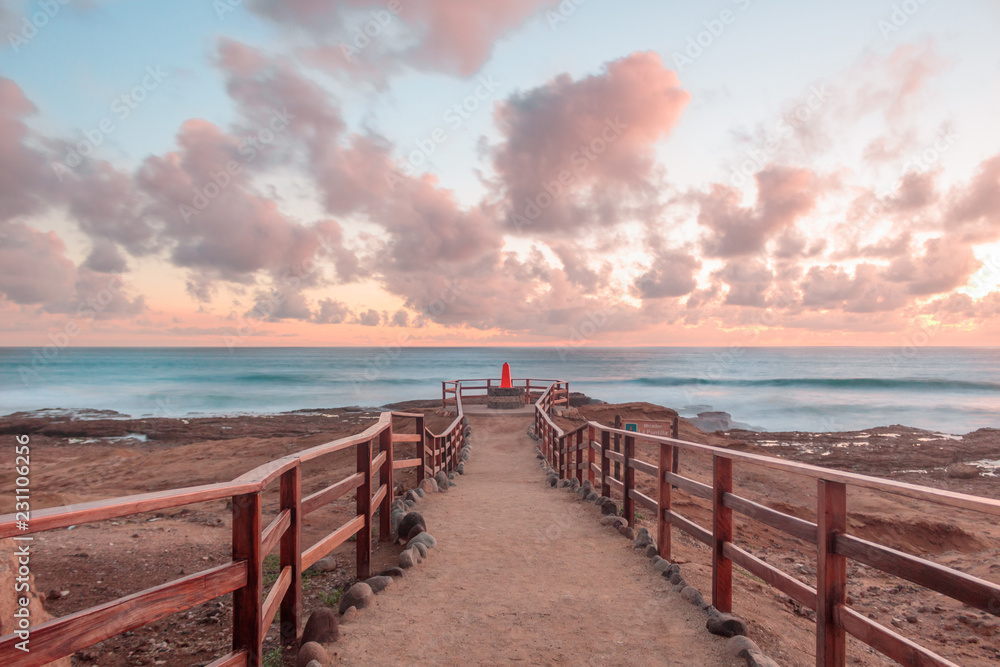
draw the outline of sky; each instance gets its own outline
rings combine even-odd
[[[816,1],[406,0],[53,0],[0,2],[0,346],[579,345],[995,345],[1000,333],[1000,5],[988,0]]]

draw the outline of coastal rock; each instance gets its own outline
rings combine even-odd
[[[421,526],[426,531],[426,522],[420,513],[416,512],[409,512],[403,516],[400,522],[397,533],[401,539],[409,539],[410,533],[415,526]]]
[[[374,597],[374,593],[371,587],[367,583],[359,582],[350,587],[342,596],[340,604],[340,613],[342,613],[349,607],[353,606],[360,610],[368,606]]]
[[[409,541],[413,539],[417,535],[425,531],[424,526],[418,524],[418,525],[413,526],[407,535],[405,540]]]
[[[418,488],[422,489],[427,493],[436,492],[438,491],[438,487],[435,479],[431,478],[425,478],[418,484]]]
[[[426,493],[423,489],[417,488],[416,488],[412,490],[415,493],[421,498],[425,497]]]
[[[599,496],[596,492],[592,491],[591,490],[584,498],[584,500],[592,502],[598,500]]]
[[[662,573],[669,569],[671,566],[670,562],[661,558],[653,563],[654,568],[657,572]]]
[[[311,614],[305,626],[301,639],[302,645],[311,642],[324,643],[322,644],[336,642],[339,638],[339,629],[337,616],[330,608],[320,608]]]
[[[314,642],[308,642],[301,645],[296,660],[297,667],[307,667],[312,662],[317,662],[324,667],[330,665],[330,658],[326,650],[321,644]]]
[[[346,609],[341,616],[341,623],[347,623],[351,622],[356,619],[359,610],[355,607],[351,606]]]
[[[633,527],[626,525],[620,525],[617,529],[619,533],[628,539],[633,540],[635,539],[635,533]]]
[[[415,549],[418,554],[421,558],[426,558],[428,553],[426,545],[421,542],[410,542],[409,548]]]
[[[676,585],[683,581],[680,570],[675,571],[670,575],[669,580],[671,584]]]
[[[404,501],[411,501],[414,503],[418,502],[421,497],[412,490],[406,492],[404,497]]]
[[[556,487],[558,483],[558,477],[554,474],[549,474],[546,479],[547,482],[550,487]]]
[[[416,503],[412,500],[406,500],[404,501],[405,505],[408,509],[414,507]]]
[[[654,545],[648,545],[644,551],[644,555],[651,558],[658,556],[658,548]]]
[[[957,479],[972,479],[980,477],[980,469],[975,466],[963,463],[955,463],[947,466],[945,473],[948,478]]]
[[[459,463],[456,469],[459,475],[464,475],[464,471],[465,471],[464,467],[464,463]]]
[[[600,506],[602,514],[607,515],[619,515],[619,509],[617,505],[612,501],[604,503]]]
[[[760,653],[760,650],[754,641],[744,635],[735,635],[726,642],[725,646],[728,653],[734,657],[744,657],[740,654],[744,651]]]

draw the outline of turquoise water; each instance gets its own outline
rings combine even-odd
[[[45,359],[45,349],[0,348],[0,414],[45,408],[110,409],[134,416],[179,416],[191,414],[269,413],[300,409],[354,405],[377,406],[396,401],[440,397],[440,382],[446,379],[499,376],[503,361],[511,362],[514,377],[569,379],[572,389],[609,402],[643,400],[678,408],[687,416],[703,410],[728,411],[736,420],[774,430],[834,431],[900,424],[959,434],[983,427],[1000,427],[1000,348],[384,348],[65,348]]]

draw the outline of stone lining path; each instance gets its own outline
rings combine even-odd
[[[335,662],[347,664],[476,664],[741,665],[745,662],[725,655],[724,640],[706,632],[704,614],[669,590],[669,584],[653,570],[648,559],[633,552],[630,541],[598,523],[598,510],[569,492],[547,488],[532,443],[525,433],[530,417],[471,415],[473,453],[465,474],[447,494],[430,494],[418,506],[438,544],[423,563],[410,570],[352,622],[341,625],[341,641],[327,646]]]

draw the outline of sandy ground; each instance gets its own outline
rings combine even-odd
[[[634,553],[628,540],[599,525],[597,509],[569,494],[547,488],[534,455],[534,443],[524,434],[530,420],[520,417],[471,416],[474,452],[466,473],[449,493],[426,498],[418,509],[426,516],[429,531],[439,540],[428,559],[382,595],[354,621],[342,627],[342,639],[329,647],[341,664],[500,664],[739,665],[743,662],[726,657],[723,640],[705,631],[705,616],[674,593],[645,558]]]

